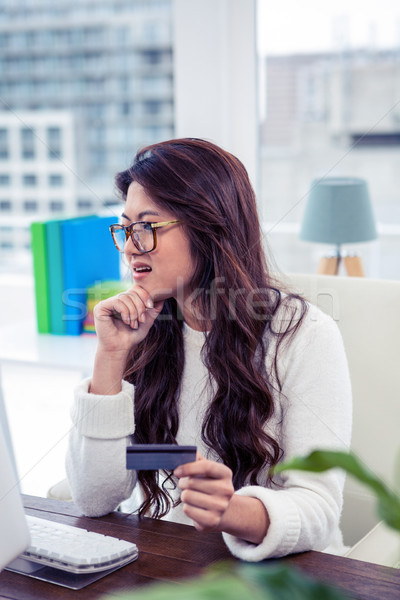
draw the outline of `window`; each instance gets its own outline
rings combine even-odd
[[[47,127],[47,136],[48,158],[54,160],[60,159],[62,155],[62,133],[60,127]]]
[[[23,176],[23,184],[25,187],[36,186],[37,182],[37,178],[36,175],[32,174],[26,174],[24,175]]]
[[[104,56],[100,53],[89,53],[84,56],[84,60],[85,66],[87,71],[93,73],[100,70],[105,61]]]
[[[160,113],[162,109],[162,103],[154,100],[144,102],[144,112],[147,114],[151,115],[155,115]]]
[[[98,27],[94,27],[90,28],[84,28],[83,33],[85,40],[86,44],[95,45],[101,45],[104,41],[104,36],[105,32],[104,28]]]
[[[110,207],[108,208],[115,207],[113,208],[118,207],[118,203],[116,199],[114,198],[106,198],[103,203],[103,207]]]
[[[147,96],[151,95],[157,97],[160,95],[164,95],[171,89],[172,85],[172,81],[168,77],[164,76],[155,76],[149,75],[142,78],[142,87],[143,93]]]
[[[399,201],[400,123],[398,93],[393,86],[400,69],[400,57],[395,23],[400,22],[400,4],[387,0],[362,6],[357,0],[300,3],[295,0],[281,0],[279,4],[258,0],[258,43],[261,80],[259,87],[263,92],[261,100],[259,166],[260,177],[259,204],[265,232],[279,268],[285,272],[311,272],[317,270],[318,260],[331,248],[299,240],[299,231],[312,181],[324,177],[358,177],[366,180],[378,228],[379,238],[375,241],[343,248],[344,252],[352,252],[361,254],[367,276],[400,280],[400,205]]]
[[[0,128],[0,159],[7,159],[9,155],[8,146],[8,130],[4,128]]]
[[[93,206],[92,201],[88,199],[78,199],[77,204],[77,208],[81,210],[91,209]]]
[[[84,80],[85,92],[92,94],[96,94],[101,93],[105,91],[105,79],[103,78],[87,78]]]
[[[115,28],[114,32],[115,40],[115,44],[118,45],[123,45],[127,44],[130,40],[130,36],[131,32],[129,27],[124,26],[120,26]]]
[[[162,40],[163,36],[163,28],[161,24],[157,22],[148,22],[143,24],[142,31],[142,37],[143,41],[150,43],[156,43]]]
[[[9,33],[1,32],[0,35],[0,48],[6,48],[9,44],[10,35]]]
[[[352,145],[358,148],[363,147],[375,147],[379,146],[383,147],[396,146],[400,146],[400,132],[395,131],[388,133],[374,133],[352,134],[351,139]]]
[[[142,58],[144,63],[150,65],[154,65],[162,62],[163,54],[161,51],[157,50],[147,50],[142,52]]]
[[[134,90],[135,86],[135,81],[131,78],[126,75],[117,79],[118,91],[123,95],[130,94]],[[117,61],[117,68],[119,69],[123,63],[123,59]],[[130,63],[131,67],[134,66],[131,58]]]
[[[77,208],[78,198],[84,203],[79,205],[80,214],[96,210],[113,194],[115,172],[130,162],[138,147],[148,137],[140,135],[146,126],[166,124],[173,126],[172,110],[165,118],[165,105],[172,106],[174,91],[172,84],[172,1],[138,0],[75,0],[68,2],[24,0],[17,2],[6,0],[3,11],[11,28],[0,32],[0,95],[3,100],[0,141],[0,172],[11,176],[0,180],[0,195],[11,202],[11,210],[22,216],[25,209],[31,219],[44,211],[54,216],[73,207]],[[154,103],[145,113],[143,101],[163,103],[159,110]],[[36,210],[30,204],[24,209],[24,200],[36,200]],[[7,169],[10,158],[15,162],[15,172]],[[23,249],[24,236],[21,232],[16,240]],[[116,160],[120,155],[124,156],[123,163]],[[72,197],[66,195],[66,186]],[[36,178],[25,176],[35,174]]]
[[[87,105],[87,116],[91,119],[100,119],[104,117],[105,115],[105,108],[106,108],[105,104],[95,102],[97,103],[91,103]]]
[[[103,148],[95,148],[97,149],[92,149],[90,153],[90,162],[92,167],[96,168],[105,166],[107,161],[107,153],[105,149]]]
[[[9,186],[10,184],[10,175],[6,174],[0,174],[0,186]]]
[[[60,187],[63,185],[64,181],[63,175],[59,174],[50,174],[49,177],[49,185],[52,187]]]
[[[95,126],[88,129],[88,138],[91,144],[104,144],[106,137],[106,128],[103,126]]]
[[[64,207],[64,202],[61,200],[51,200],[49,204],[49,208],[51,212],[59,212],[63,211]]]
[[[23,207],[26,212],[36,212],[38,207],[38,202],[35,200],[27,200],[23,202]]]
[[[0,200],[0,211],[3,212],[10,212],[11,210],[11,201],[9,200]]]
[[[129,102],[122,102],[121,104],[120,102],[119,109],[120,115],[124,116],[129,115],[133,112],[133,104]]]
[[[23,159],[35,159],[35,132],[33,128],[23,127],[21,130],[21,154]]]

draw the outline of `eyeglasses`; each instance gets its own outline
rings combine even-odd
[[[110,225],[109,228],[115,245],[119,252],[124,252],[124,247],[129,238],[130,237],[136,249],[142,254],[151,252],[156,248],[157,242],[157,237],[156,233],[157,229],[173,224],[180,223],[180,220],[172,220],[158,223],[144,222],[133,222],[126,226],[120,225],[121,224]]]

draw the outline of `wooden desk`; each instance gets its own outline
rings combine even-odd
[[[81,599],[97,599],[108,593],[132,590],[136,587],[156,581],[178,581],[183,578],[198,575],[209,564],[222,559],[233,559],[226,548],[220,535],[215,533],[199,533],[193,527],[150,519],[139,520],[134,516],[117,513],[95,519],[82,517],[74,504],[29,496],[24,496],[25,506],[28,513],[73,525],[78,525],[97,532],[122,537],[137,544],[140,552],[138,560],[132,563],[77,592],[6,571],[0,574],[0,598],[10,600],[41,600],[48,598],[62,600]],[[363,562],[316,552],[308,552],[288,557],[284,561],[313,576],[337,585],[350,592],[352,598],[359,600],[400,600],[400,571]]]

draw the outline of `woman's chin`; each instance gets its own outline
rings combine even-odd
[[[157,288],[149,283],[144,282],[134,281],[133,287],[138,286],[142,288],[147,291],[151,298],[152,298],[153,302],[157,302],[164,301],[174,296],[171,289],[168,290],[164,289]]]

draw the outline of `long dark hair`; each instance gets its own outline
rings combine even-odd
[[[208,370],[214,395],[209,404],[202,426],[202,439],[232,471],[235,490],[245,483],[258,484],[261,469],[278,463],[281,452],[278,442],[266,432],[265,425],[274,412],[273,386],[280,387],[276,356],[273,363],[275,374],[268,373],[265,366],[268,345],[275,336],[277,347],[297,331],[306,310],[306,304],[299,298],[300,311],[287,301],[293,296],[283,295],[269,272],[265,258],[254,193],[244,166],[237,158],[210,142],[197,139],[176,139],[146,147],[137,154],[132,167],[116,175],[116,184],[124,199],[131,183],[135,180],[144,188],[154,202],[182,220],[189,240],[195,269],[191,284],[198,310],[210,327],[202,351],[202,358]],[[179,424],[177,401],[184,363],[182,320],[176,301],[172,298],[165,301],[163,309],[144,341],[131,350],[126,367],[125,378],[135,384],[135,442],[140,443],[175,443]],[[138,476],[146,497],[138,513],[144,515],[151,507],[153,516],[159,517],[168,513],[172,499],[164,486],[160,488],[155,471],[139,471]],[[284,302],[287,306],[285,327],[272,331],[272,319]]]

